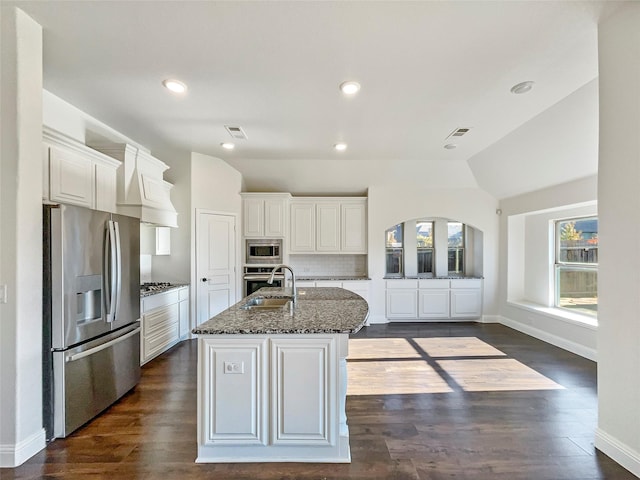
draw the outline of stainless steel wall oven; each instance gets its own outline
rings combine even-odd
[[[272,284],[267,283],[273,269],[273,267],[245,267],[244,276],[244,295],[247,296],[264,287],[284,287],[284,273],[281,271],[274,275],[274,279]]]

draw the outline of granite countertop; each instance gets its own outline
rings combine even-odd
[[[303,275],[301,276],[296,276],[296,280],[305,281],[361,281],[372,280],[366,276],[355,276],[357,275],[347,276],[332,275],[324,276]]]
[[[437,276],[435,277],[431,276],[411,275],[406,276],[386,276],[382,279],[389,280],[400,280],[409,279],[432,280],[440,280],[444,279],[455,280],[480,279],[482,279],[485,277],[477,276]]]
[[[291,298],[291,288],[270,288],[261,289],[192,330],[197,335],[230,334],[295,334],[354,333],[360,330],[368,317],[369,311],[367,302],[355,293],[339,288],[312,288],[303,287],[297,288],[298,294],[295,306],[292,311],[288,306],[272,310],[264,310],[258,309],[246,310],[239,308],[250,299],[256,297],[279,298]]]
[[[161,287],[157,287],[153,290],[142,290],[144,285],[141,285],[141,289],[140,296],[141,298],[163,293],[165,293],[171,290],[181,288],[189,285],[189,283],[169,283],[171,284]]]

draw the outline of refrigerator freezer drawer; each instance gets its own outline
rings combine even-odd
[[[65,437],[108,407],[136,385],[140,379],[140,326],[132,330],[114,338],[110,338],[103,343],[86,350],[80,348],[53,353],[54,367],[55,410],[54,415],[54,437]]]

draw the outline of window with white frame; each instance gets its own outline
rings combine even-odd
[[[403,274],[403,224],[401,223],[386,230],[385,250],[386,262],[386,276],[392,276],[396,275],[399,276]]]
[[[417,274],[424,276],[433,276],[434,272],[434,221],[416,221],[417,253]]]
[[[555,306],[568,309],[582,314],[597,315],[598,296],[597,291],[598,256],[598,217],[580,217],[555,221]]]
[[[464,225],[460,222],[448,222],[448,275],[453,276],[464,276],[464,250],[465,244]]]

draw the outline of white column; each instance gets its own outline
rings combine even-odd
[[[21,464],[45,446],[45,437],[42,425],[42,384],[41,380],[42,318],[42,28],[23,12],[15,7],[1,7],[1,46],[2,66],[0,87],[1,99],[0,225],[0,285],[6,286],[6,303],[0,304],[0,467],[12,467]]]
[[[597,346],[598,350],[598,382],[599,416],[595,442],[596,447],[640,477],[640,248],[640,225],[638,221],[640,206],[640,4],[630,2],[599,27],[600,113],[598,200],[600,255],[598,289],[599,301]]]

